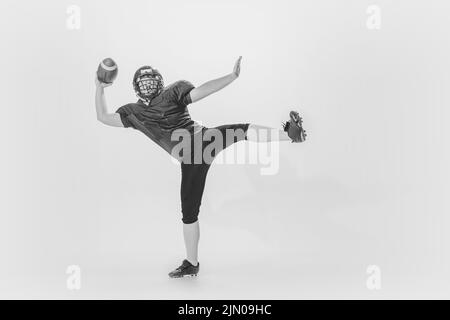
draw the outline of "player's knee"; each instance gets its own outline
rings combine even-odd
[[[184,224],[192,224],[198,221],[198,214],[196,215],[188,216],[184,216],[184,214],[182,220]]]
[[[198,219],[199,211],[199,207],[200,206],[191,204],[187,205],[186,204],[182,206],[182,213],[183,217],[182,218],[183,223],[188,224],[195,223]]]

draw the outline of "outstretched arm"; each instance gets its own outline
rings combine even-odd
[[[96,89],[95,101],[97,117],[97,120],[107,125],[117,127],[124,127],[119,114],[115,113],[108,113],[107,106],[104,94],[104,88],[109,86],[112,84],[108,84],[100,82],[96,75],[95,79]]]
[[[220,78],[209,81],[194,89],[190,93],[191,101],[194,102],[198,101],[222,89],[238,78],[240,74],[240,65],[242,57],[239,57],[234,66],[233,72],[227,75]]]

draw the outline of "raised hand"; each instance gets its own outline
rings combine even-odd
[[[240,56],[236,62],[234,66],[233,73],[233,74],[236,78],[239,77],[241,68],[241,64],[242,56]]]

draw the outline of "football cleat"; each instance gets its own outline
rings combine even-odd
[[[292,142],[296,142],[296,143],[305,141],[307,136],[306,132],[303,128],[303,121],[298,112],[294,111],[290,111],[290,119],[286,123],[282,123],[283,129],[288,135],[292,140]]]
[[[177,268],[173,271],[169,273],[169,277],[172,278],[180,278],[189,276],[192,277],[198,276],[197,275],[199,271],[199,264],[198,262],[197,266],[192,265],[187,259],[183,260],[182,265]]]

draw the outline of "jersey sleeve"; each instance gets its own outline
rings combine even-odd
[[[129,116],[133,114],[134,114],[132,105],[131,104],[127,104],[117,109],[116,112],[117,113],[119,114],[124,127],[126,128],[131,127],[135,128],[134,127],[133,123],[129,120]]]
[[[174,101],[176,104],[184,107],[192,103],[192,101],[189,93],[195,88],[193,84],[188,81],[182,80],[177,82],[173,85],[172,92],[172,97]]]

